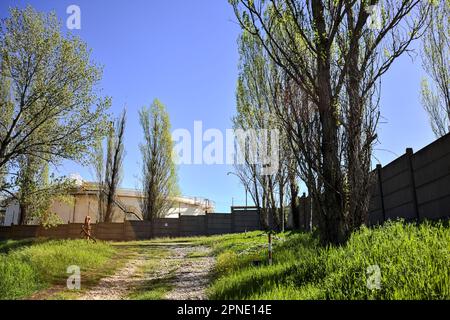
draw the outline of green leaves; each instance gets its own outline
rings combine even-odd
[[[170,129],[170,123],[169,116],[164,106],[159,100],[155,99],[149,108],[143,107],[139,113],[140,121],[144,135],[144,143],[140,145],[141,152],[143,159],[143,169],[142,173],[143,193],[142,211],[145,219],[151,220],[155,218],[164,216],[167,212],[171,205],[172,198],[178,194],[178,189],[176,168],[172,158],[173,144]]]
[[[0,23],[0,71],[0,172],[11,180],[8,186],[10,194],[15,193],[21,207],[22,215],[22,222],[33,221],[49,226],[60,222],[50,209],[53,200],[62,197],[73,187],[71,182],[62,178],[57,179],[49,176],[49,165],[57,165],[64,159],[74,160],[82,163],[86,161],[97,140],[106,133],[108,115],[106,113],[111,103],[110,98],[99,96],[97,87],[102,75],[102,69],[91,61],[89,50],[84,42],[70,34],[66,36],[61,33],[61,26],[54,12],[47,14],[36,12],[30,5],[23,9],[11,8],[9,17]],[[7,187],[0,185],[0,190]]]
[[[14,185],[18,186],[18,190],[16,197],[19,203],[21,210],[21,223],[33,222],[44,226],[49,227],[62,223],[61,219],[52,210],[52,205],[55,200],[66,203],[71,202],[72,198],[68,194],[74,187],[74,182],[64,177],[56,178],[49,173],[49,166],[44,160],[33,156],[21,156],[19,163],[19,167]]]
[[[22,153],[41,157],[47,161],[56,163],[63,159],[82,161],[86,160],[87,151],[92,147],[97,136],[105,134],[106,112],[110,105],[110,98],[98,96],[97,86],[101,78],[102,69],[90,61],[90,52],[81,40],[70,35],[62,36],[61,27],[54,13],[44,14],[36,12],[31,6],[21,10],[16,8],[10,9],[10,17],[2,22],[0,35],[2,82],[2,92],[11,92],[8,103],[2,102],[1,109],[8,109],[0,127],[0,169],[8,163],[14,164]]]
[[[441,0],[437,1],[433,1],[430,11],[429,20],[429,25],[423,39],[422,58],[423,66],[429,78],[422,81],[422,105],[429,115],[430,121],[433,131],[437,137],[443,136],[450,131],[450,62],[449,58],[450,54],[450,2],[447,0]]]

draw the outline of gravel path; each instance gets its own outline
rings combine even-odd
[[[203,300],[207,298],[205,292],[209,279],[209,275],[214,265],[214,258],[210,256],[210,249],[206,247],[178,247],[174,249],[176,257],[181,260],[179,268],[175,271],[174,282],[175,288],[166,295],[166,299],[173,300]],[[187,257],[191,252],[203,254],[199,257]]]
[[[206,295],[205,291],[209,280],[209,275],[214,265],[214,258],[209,256],[210,252],[209,247],[174,244],[164,244],[164,247],[170,251],[169,255],[159,261],[159,267],[150,273],[145,274],[138,272],[147,262],[150,258],[145,251],[139,253],[127,262],[127,264],[113,275],[101,279],[99,283],[78,299],[83,300],[119,300],[128,299],[129,294],[143,283],[150,281],[165,278],[170,272],[173,290],[168,293],[165,298],[171,300],[195,300],[206,299]],[[193,254],[192,258],[189,254]]]
[[[140,279],[135,276],[138,269],[146,263],[146,256],[140,253],[136,258],[132,258],[124,267],[111,276],[101,279],[97,285],[82,296],[78,300],[120,300],[127,299],[128,294],[139,282],[145,279]]]

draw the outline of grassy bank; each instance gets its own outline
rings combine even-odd
[[[47,287],[54,284],[65,284],[67,277],[67,266],[76,265],[80,267],[82,276],[84,272],[89,272],[104,265],[114,254],[116,250],[108,244],[104,243],[98,243],[94,244],[83,240],[64,240],[58,241],[28,240],[23,240],[19,241],[14,241],[0,242],[0,299],[14,299],[26,297],[36,291]]]
[[[217,256],[216,279],[208,290],[211,299],[450,299],[450,228],[442,225],[425,223],[419,226],[397,222],[373,229],[363,228],[354,234],[345,246],[323,248],[310,234],[294,233],[287,233],[279,235],[274,247],[274,263],[270,266],[266,264],[267,246],[262,246],[267,240],[266,236],[258,232],[201,240],[212,245]],[[378,290],[375,278],[378,267],[380,272],[380,285]]]

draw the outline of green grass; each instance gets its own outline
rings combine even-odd
[[[424,223],[420,225],[407,224],[400,222],[391,222],[381,227],[370,229],[364,227],[352,235],[346,245],[339,247],[321,247],[319,241],[310,234],[294,233],[279,234],[274,246],[274,263],[270,266],[266,263],[267,247],[258,247],[268,239],[256,232],[246,234],[222,236],[213,240],[200,240],[211,243],[217,256],[215,280],[209,289],[209,297],[213,299],[437,299],[450,299],[450,228],[440,224]],[[367,268],[375,264],[380,268],[381,280],[381,289],[369,289],[367,285],[368,277]],[[252,246],[257,250],[245,250]],[[253,261],[262,261],[258,266]]]
[[[173,288],[173,278],[176,267],[175,262],[171,265],[162,265],[161,261],[169,256],[169,250],[162,247],[154,246],[156,247],[148,246],[146,254],[150,259],[145,264],[137,273],[134,277],[141,277],[148,280],[142,282],[139,286],[135,287],[129,295],[128,298],[134,300],[158,300],[163,299],[166,294]],[[165,273],[161,274],[162,269],[164,269]]]
[[[148,283],[131,294],[129,297],[132,300],[160,300],[164,299],[165,295],[173,289],[172,280],[174,280],[170,277],[163,277],[165,278],[156,279]]]
[[[450,299],[450,227],[442,224],[425,223],[417,225],[400,222],[391,222],[381,227],[370,229],[364,227],[354,233],[344,246],[323,247],[312,234],[289,232],[275,235],[273,265],[267,264],[267,234],[260,231],[207,237],[169,239],[108,244],[100,242],[95,244],[80,240],[51,241],[43,239],[0,242],[0,299],[11,299],[26,298],[35,292],[45,288],[51,289],[58,285],[64,288],[67,277],[66,269],[70,265],[80,265],[82,274],[82,292],[94,285],[102,278],[112,273],[137,253],[144,253],[149,259],[136,276],[146,274],[145,280],[130,292],[130,299],[162,299],[174,286],[174,272],[178,266],[174,260],[163,266],[161,262],[170,254],[167,244],[210,245],[217,260],[207,296],[212,299],[435,299]],[[369,289],[367,285],[367,267],[377,265],[381,272],[381,288]],[[66,290],[60,290],[48,298],[75,299],[80,293]],[[202,257],[206,253],[202,250],[194,251],[187,258]],[[162,268],[166,269],[166,273],[160,273]]]
[[[38,239],[32,238],[28,238],[30,239],[12,240],[8,240],[0,241],[0,254],[3,253],[7,253],[11,251],[30,246],[34,244],[40,243],[48,241],[47,239],[43,238],[36,238]]]
[[[58,241],[28,240],[23,240],[19,241],[12,241],[0,242],[0,292],[0,299],[16,299],[26,297],[39,290],[56,284],[64,285],[69,274],[67,274],[67,267],[71,265],[76,265],[80,267],[81,272],[82,282],[84,273],[90,272],[94,269],[102,266],[115,254],[116,250],[110,245],[106,243],[99,242],[95,244],[82,240],[62,240]]]

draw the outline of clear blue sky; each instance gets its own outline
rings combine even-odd
[[[235,88],[238,59],[236,40],[240,31],[227,0],[176,0],[154,1],[143,0],[123,1],[80,1],[51,0],[45,1],[9,1],[2,0],[0,4],[1,17],[5,17],[9,6],[23,7],[28,4],[41,11],[55,11],[65,26],[67,6],[77,4],[81,10],[81,29],[72,32],[87,42],[93,53],[93,59],[104,66],[104,75],[101,85],[104,94],[113,97],[112,112],[117,115],[126,104],[128,111],[123,187],[139,187],[140,157],[138,146],[142,136],[138,120],[137,110],[157,97],[166,105],[172,122],[172,129],[185,128],[192,132],[194,120],[202,120],[204,129],[215,128],[224,131],[231,126],[231,118],[235,111]],[[408,56],[401,57],[383,78],[381,108],[383,118],[379,130],[379,142],[375,155],[382,164],[386,164],[404,152],[406,147],[412,147],[416,151],[434,140],[427,117],[420,104],[420,82],[423,74],[419,54],[414,61]],[[235,204],[244,204],[244,192],[235,176],[226,176],[233,167],[226,165],[181,165],[179,169],[179,180],[182,193],[186,195],[206,197],[216,202],[216,211],[228,212],[233,197]],[[90,170],[66,161],[60,170],[60,174],[80,173],[84,179],[92,179]]]

